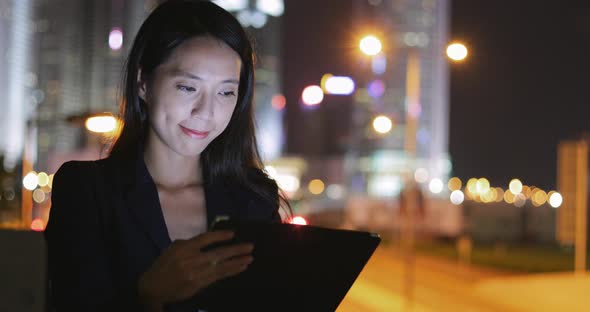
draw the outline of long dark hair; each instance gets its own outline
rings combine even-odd
[[[199,0],[169,0],[158,6],[143,23],[135,39],[127,61],[123,81],[123,98],[120,115],[123,122],[122,128],[110,149],[110,156],[128,156],[135,155],[144,142],[148,128],[149,118],[146,103],[138,97],[139,92],[138,75],[141,69],[142,77],[149,77],[159,65],[163,64],[175,49],[189,39],[201,36],[211,36],[225,43],[239,55],[242,63],[236,108],[225,131],[209,144],[200,157],[203,176],[207,183],[233,183],[250,190],[267,200],[283,207],[289,214],[291,211],[289,205],[282,193],[277,197],[277,184],[264,173],[256,142],[253,104],[254,74],[254,55],[252,46],[246,33],[238,21],[228,12],[211,2]]]

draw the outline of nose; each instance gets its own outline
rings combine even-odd
[[[196,98],[191,108],[191,117],[195,117],[200,119],[209,120],[213,119],[214,111],[214,106],[213,104],[214,98],[211,92],[202,92],[199,97]]]

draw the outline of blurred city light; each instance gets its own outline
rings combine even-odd
[[[476,192],[481,195],[482,194],[484,194],[488,192],[490,188],[490,184],[488,180],[485,178],[481,178],[477,180],[476,185]]]
[[[349,77],[343,76],[331,76],[326,79],[325,84],[325,89],[328,94],[339,95],[349,95],[353,93],[355,89],[355,84],[353,80]]]
[[[468,51],[464,44],[458,43],[452,43],[454,44],[450,44],[447,48],[447,53],[448,57],[455,61],[460,61],[464,60],[467,57],[468,53]]]
[[[384,95],[386,89],[385,84],[382,80],[378,79],[370,82],[367,87],[367,92],[371,97],[375,98],[379,98]]]
[[[117,119],[113,116],[94,116],[88,118],[85,123],[85,126],[89,131],[97,133],[107,133],[112,132],[116,129],[117,125]]]
[[[475,178],[470,178],[467,183],[466,188],[467,192],[471,194],[477,194],[477,192],[476,185],[478,180]]]
[[[460,190],[454,190],[450,195],[450,199],[453,204],[458,205],[462,204],[464,201],[464,197],[465,199],[464,193]]]
[[[41,203],[46,200],[46,195],[43,191],[42,189],[35,189],[33,193],[33,200],[37,203]]]
[[[257,0],[256,3],[256,8],[265,14],[277,17],[282,15],[284,12],[284,5],[283,0]]]
[[[427,170],[424,168],[418,168],[414,173],[414,178],[417,183],[423,183],[427,182],[429,178],[429,174]]]
[[[37,218],[33,220],[31,224],[31,230],[36,231],[43,231],[45,227],[43,220],[39,218]]]
[[[385,73],[386,72],[387,64],[387,60],[386,56],[382,53],[378,53],[374,58],[373,56],[371,64],[372,72],[376,75],[381,75]]]
[[[513,204],[515,200],[515,194],[510,191],[506,191],[505,193],[504,191],[504,196],[503,196],[506,203],[511,204]]]
[[[283,110],[286,106],[286,100],[285,96],[281,94],[276,94],[278,95],[274,95],[271,100],[271,104],[273,107],[274,108],[279,111]]]
[[[289,223],[291,224],[300,225],[307,225],[308,223],[306,219],[300,216],[294,216],[290,221]]]
[[[496,192],[496,197],[495,201],[498,202],[500,202],[504,200],[504,190],[502,188],[498,187],[495,188]]]
[[[52,175],[49,175],[48,186],[50,188],[52,188],[52,185],[54,174],[50,174]]]
[[[372,56],[374,56],[378,54],[382,49],[382,45],[379,39],[376,37],[372,35],[368,35],[361,39],[359,46],[362,52],[367,55]]]
[[[381,115],[376,117],[373,121],[373,127],[376,132],[383,134],[390,132],[393,126],[393,124],[390,118],[386,116]]]
[[[343,186],[339,184],[332,184],[327,186],[326,190],[326,194],[329,198],[334,200],[338,200],[343,198],[345,194],[345,190]]]
[[[536,206],[540,206],[546,203],[548,198],[546,192],[542,190],[538,189],[536,189],[532,196],[531,196],[533,204]]]
[[[30,172],[23,178],[23,185],[26,189],[31,191],[33,190],[37,187],[38,183],[38,177],[36,172],[34,171]]]
[[[308,186],[309,192],[315,195],[319,195],[322,194],[325,188],[325,185],[323,181],[319,179],[315,179],[311,181],[310,181]]]
[[[215,0],[211,1],[218,5],[229,11],[238,11],[246,9],[248,5],[249,0]]]
[[[376,174],[369,179],[367,188],[369,195],[380,197],[392,197],[396,196],[400,193],[402,185],[401,180],[399,175],[387,174]]]
[[[432,193],[437,194],[441,193],[442,192],[444,187],[443,183],[440,179],[436,178],[434,179],[432,179],[429,184],[429,189]]]
[[[111,30],[109,34],[108,41],[109,47],[113,50],[119,50],[122,48],[123,42],[123,33],[121,29],[117,27],[116,27]]]
[[[523,187],[523,186],[522,182],[518,179],[513,179],[509,184],[509,189],[512,194],[516,195],[522,193]]]
[[[40,172],[37,176],[38,180],[37,184],[42,187],[47,186],[49,183],[49,176],[44,172]]]
[[[276,174],[275,179],[279,187],[283,190],[287,192],[294,193],[298,191],[300,186],[300,182],[299,178],[294,175],[286,174]]]
[[[561,194],[557,192],[555,192],[550,196],[549,200],[549,204],[554,208],[558,208],[562,205],[563,201],[563,198]]]
[[[273,166],[267,165],[266,167],[265,165],[265,170],[268,175],[273,179],[275,179],[276,175],[277,175],[277,171]]]
[[[315,85],[311,85],[304,88],[304,89],[302,93],[302,99],[304,104],[310,106],[316,105],[321,103],[323,99],[324,95],[323,91],[320,86]]]
[[[526,202],[526,198],[524,194],[520,193],[516,195],[514,199],[514,205],[517,207],[523,207]]]
[[[462,188],[462,181],[457,177],[453,177],[450,179],[449,180],[447,185],[450,191],[454,191],[459,190]]]

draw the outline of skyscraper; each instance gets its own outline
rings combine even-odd
[[[359,80],[353,115],[353,130],[356,135],[352,140],[351,149],[347,159],[347,168],[350,175],[352,191],[377,196],[396,196],[403,184],[404,176],[413,179],[417,168],[422,175],[421,180],[438,178],[444,181],[450,173],[451,165],[448,149],[448,67],[445,52],[448,36],[449,9],[447,0],[386,0],[355,2],[355,25],[366,25],[367,33],[373,33],[382,40],[384,48],[381,53],[368,59],[358,60]],[[378,115],[384,115],[393,120],[392,131],[384,135],[370,131],[372,119]],[[416,123],[413,130],[407,119],[408,113],[416,117]],[[418,88],[416,96],[411,98],[411,84]]]

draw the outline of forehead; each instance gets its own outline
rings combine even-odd
[[[224,76],[224,78],[239,78],[241,66],[241,60],[238,54],[223,42],[217,39],[210,37],[197,37],[188,40],[177,47],[163,65],[168,71],[184,71],[193,73],[199,75]]]

